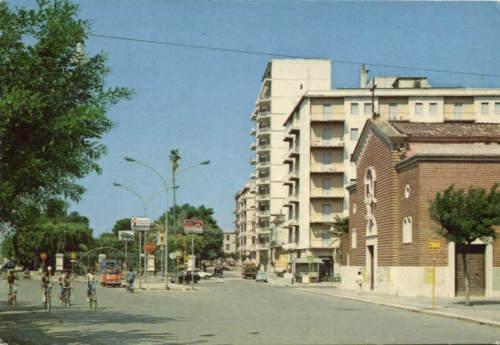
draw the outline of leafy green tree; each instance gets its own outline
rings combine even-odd
[[[14,230],[27,226],[40,215],[39,209],[49,200],[60,197],[78,201],[85,189],[76,181],[89,173],[101,171],[97,161],[106,149],[100,142],[103,135],[111,129],[112,123],[106,114],[110,106],[131,95],[131,91],[125,88],[110,88],[105,85],[105,76],[109,73],[105,54],[101,52],[93,56],[85,55],[82,49],[90,30],[89,21],[78,18],[78,6],[66,0],[39,0],[37,9],[10,8],[6,1],[0,3],[0,206],[0,220]]]
[[[349,232],[349,217],[342,217],[338,215],[336,215],[334,219],[334,221],[332,225],[334,235],[339,236],[340,236]]]
[[[84,252],[94,245],[94,240],[92,230],[89,226],[89,222],[87,218],[76,212],[67,213],[67,205],[63,202],[56,200],[50,200],[47,207],[42,214],[34,222],[29,228],[23,229],[19,229],[6,237],[6,248],[2,248],[8,256],[15,257],[18,262],[24,266],[33,267],[40,253],[45,252],[48,254],[49,260],[48,264],[54,265],[55,257],[55,253]]]
[[[499,185],[495,184],[488,193],[484,188],[478,188],[470,187],[467,192],[461,189],[457,190],[453,185],[448,188],[442,193],[437,193],[435,198],[432,202],[430,208],[430,212],[432,219],[439,223],[441,227],[438,232],[449,242],[466,246],[470,246],[472,242],[478,239],[496,238],[496,233],[494,227],[496,225],[500,225],[500,192],[497,191]],[[471,305],[470,300],[470,280],[467,263],[466,249],[462,255],[464,275],[464,281],[466,305]]]

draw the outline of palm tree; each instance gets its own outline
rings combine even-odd
[[[338,215],[336,215],[334,221],[332,225],[332,230],[333,234],[340,237],[343,234],[345,234],[349,232],[349,217],[342,217]]]

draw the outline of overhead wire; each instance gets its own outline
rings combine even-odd
[[[280,53],[265,51],[232,48],[186,43],[135,38],[131,37],[94,33],[90,33],[89,36],[99,38],[136,42],[177,47],[199,49],[230,53],[252,55],[275,57],[301,59],[314,59],[323,58],[325,57],[310,56],[291,54]],[[482,73],[454,70],[440,69],[434,68],[400,65],[384,64],[343,59],[338,59],[332,58],[333,63],[344,64],[359,65],[363,64],[374,67],[390,68],[395,69],[422,71],[437,73],[445,73],[479,77],[483,78],[487,77],[494,78],[500,78],[499,74]]]

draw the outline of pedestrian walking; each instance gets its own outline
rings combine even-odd
[[[358,295],[361,294],[363,283],[363,279],[361,271],[358,271],[358,274],[356,278],[356,283],[358,287]]]

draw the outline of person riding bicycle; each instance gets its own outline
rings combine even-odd
[[[94,270],[90,270],[87,275],[87,299],[88,301],[91,295],[91,294],[95,293],[96,287],[96,283],[97,281],[96,276],[93,271]]]
[[[69,297],[71,290],[70,291],[71,287],[70,274],[69,272],[65,272],[60,276],[62,276],[61,289],[61,296],[65,293],[67,297],[69,302]]]
[[[14,286],[15,281],[19,279],[18,278],[11,269],[8,273],[7,279],[9,290],[9,294],[11,294],[14,290],[15,289]]]
[[[61,274],[58,279],[59,284],[60,288],[60,297],[62,303],[62,298],[64,291],[64,282],[66,274],[66,272],[65,271],[61,271]]]
[[[45,270],[41,279],[41,286],[44,293],[43,296],[43,302],[46,303],[47,303],[46,298],[46,294],[47,290],[50,286],[50,279],[49,272],[47,269],[46,272]]]

